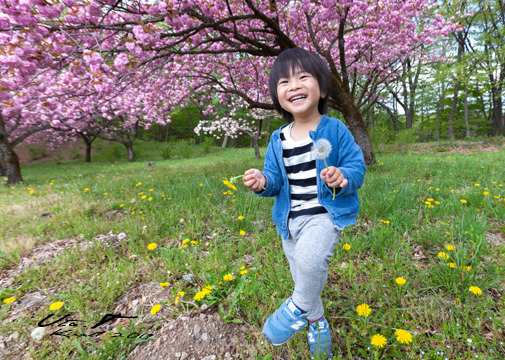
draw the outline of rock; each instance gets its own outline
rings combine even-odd
[[[231,358],[232,357],[230,353],[228,352],[226,352],[224,356],[226,358],[224,359]]]
[[[203,304],[201,307],[201,310],[204,311],[208,309],[208,305],[207,304]]]
[[[181,353],[180,352],[176,352],[175,355],[176,358],[180,358],[181,357]]]
[[[216,358],[216,356],[214,355],[208,355],[210,356],[206,356],[201,360],[215,360]]]
[[[210,335],[209,337],[208,333],[203,333],[201,337],[202,341],[206,342],[210,344],[211,340]]]
[[[185,352],[182,352],[180,359],[183,360],[187,359],[189,356],[189,354]]]
[[[19,334],[17,331],[15,332],[8,337],[7,342],[14,341],[15,341],[19,339]]]
[[[201,330],[201,326],[199,326],[198,324],[194,326],[194,336],[197,338],[199,338]]]
[[[31,332],[31,336],[34,340],[39,341],[42,339],[45,334],[46,331],[44,327],[37,327]]]
[[[196,285],[195,280],[195,276],[192,274],[187,274],[182,276],[183,280],[184,280],[193,285]]]
[[[200,318],[201,320],[205,320],[206,319],[206,315],[202,313],[201,315],[200,313]]]

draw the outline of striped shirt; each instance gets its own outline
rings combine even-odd
[[[292,218],[303,215],[325,213],[326,209],[320,204],[317,198],[317,182],[316,161],[311,156],[311,150],[313,143],[311,137],[298,141],[291,139],[290,132],[292,127],[292,123],[288,126],[284,127],[280,133],[280,137],[283,150],[283,162],[285,166],[290,187],[291,197],[291,211],[289,216]]]

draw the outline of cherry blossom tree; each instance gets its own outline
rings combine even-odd
[[[181,104],[195,93],[215,94],[223,103],[233,94],[238,101],[230,106],[272,109],[267,90],[268,71],[276,55],[286,48],[301,47],[315,51],[328,62],[332,83],[329,106],[340,111],[364,154],[367,165],[374,163],[375,159],[368,134],[359,110],[368,102],[373,101],[380,86],[398,76],[399,60],[415,54],[420,62],[434,54],[426,54],[420,45],[430,44],[456,29],[458,24],[438,13],[432,0],[323,0],[318,2],[283,0],[236,0],[163,0],[127,2],[119,0],[0,0],[0,46],[7,48],[0,55],[0,72],[9,74],[21,88],[30,83],[30,78],[50,70],[65,72],[73,81],[70,91],[85,99],[91,88],[101,96],[117,91],[123,83],[140,74],[154,78],[149,89],[138,88],[139,92],[149,90],[145,100],[152,105],[162,100],[165,109]],[[10,85],[1,84],[1,91],[17,99]],[[52,111],[52,121],[61,121],[60,115]],[[85,121],[80,116],[70,121]]]

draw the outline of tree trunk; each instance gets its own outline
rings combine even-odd
[[[443,108],[443,103],[445,99],[445,90],[443,82],[441,85],[439,98],[436,109],[436,135],[437,141],[440,140],[440,134],[439,129],[440,119]]]
[[[332,76],[332,84],[331,101],[332,107],[341,112],[348,127],[356,142],[360,147],[363,153],[366,166],[367,165],[372,165],[377,163],[373,150],[370,138],[361,114],[355,104],[353,100],[343,88],[341,82],[334,76]]]
[[[396,131],[399,131],[403,129],[403,124],[399,121],[397,117],[391,109],[387,106],[381,102],[377,102],[377,104],[383,108],[387,112],[391,119],[395,127]]]
[[[455,85],[453,98],[449,117],[449,129],[448,127],[449,136],[450,140],[455,140],[454,128],[453,126],[455,114],[456,106],[457,106],[458,96],[460,86],[460,82],[456,80],[456,85]]]
[[[257,136],[253,136],[250,138],[252,138],[254,149],[255,157],[257,158],[261,158],[259,148],[259,137]]]
[[[497,131],[497,135],[504,135],[503,129],[502,108],[502,100],[501,96],[497,96],[499,97],[493,99],[493,108],[492,115],[493,123]]]
[[[126,141],[122,144],[126,147],[127,151],[127,161],[129,162],[134,162],[133,145],[131,141]]]
[[[90,163],[91,161],[91,142],[85,142],[86,148],[85,162]]]
[[[363,153],[366,166],[367,165],[372,165],[377,163],[368,132],[366,126],[358,109],[352,103],[351,106],[347,106],[341,111],[352,135],[353,135],[356,142],[360,147]]]
[[[229,139],[228,135],[224,135],[223,144],[222,142],[221,148],[226,148],[228,143],[228,137]]]
[[[164,141],[167,142],[168,142],[169,138],[169,124],[167,124],[166,127],[165,137]]]
[[[471,136],[470,131],[469,119],[468,114],[468,85],[469,84],[465,83],[464,90],[464,118],[466,130],[466,137],[470,137]]]
[[[19,159],[17,155],[5,136],[0,131],[0,161],[1,163],[0,168],[2,169],[3,175],[7,177],[7,185],[12,185],[23,181],[20,168]]]
[[[453,99],[450,112],[449,119],[449,126],[448,131],[450,140],[455,140],[454,128],[453,126],[456,108],[458,99],[458,95],[461,83],[461,82],[458,78],[458,74],[457,72],[455,78],[454,76],[455,83]],[[462,58],[465,48],[464,49],[465,41],[465,34],[462,32],[456,34],[455,36],[458,43],[457,62],[459,64],[461,64]]]
[[[414,113],[414,108],[412,105],[408,110],[405,115],[406,115],[406,129],[412,129],[413,125]]]

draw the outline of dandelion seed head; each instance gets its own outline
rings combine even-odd
[[[320,159],[318,160],[324,159],[328,157],[332,150],[332,146],[330,142],[328,140],[324,139],[319,139],[314,143],[312,148],[311,151],[311,157],[314,159]]]

